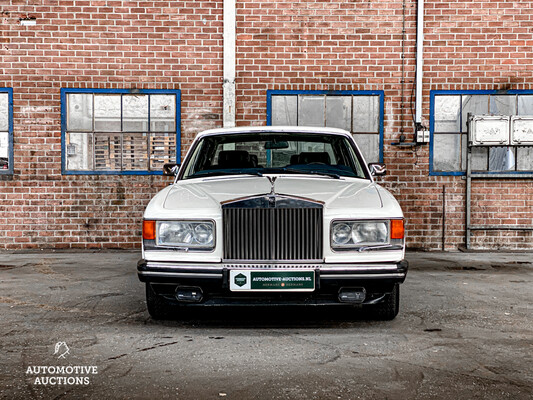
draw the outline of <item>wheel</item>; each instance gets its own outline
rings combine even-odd
[[[146,298],[147,308],[150,315],[154,320],[166,319],[170,315],[171,309],[171,305],[161,296],[155,293],[152,287],[149,283],[146,283]]]
[[[379,320],[393,320],[397,316],[399,311],[400,295],[400,291],[399,284],[395,284],[393,289],[391,293],[387,295],[384,301],[375,305],[371,306],[370,310],[374,319]]]

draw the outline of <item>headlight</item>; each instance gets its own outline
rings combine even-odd
[[[386,245],[391,243],[390,228],[390,224],[389,220],[384,220],[380,221],[333,221],[331,229],[331,244],[333,248],[345,248],[365,246]]]
[[[156,224],[156,245],[161,246],[184,247],[197,249],[210,250],[214,248],[215,240],[215,234],[214,223],[210,221],[158,221]]]

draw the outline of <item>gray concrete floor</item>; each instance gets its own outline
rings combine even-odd
[[[142,399],[146,398],[213,399],[531,399],[533,395],[533,254],[526,253],[409,253],[411,269],[402,290],[402,302],[399,316],[392,322],[369,321],[361,313],[344,309],[213,309],[184,314],[183,319],[159,322],[150,319],[145,309],[143,285],[136,278],[137,252],[5,253],[0,253],[0,397],[6,399],[49,398]],[[97,375],[89,375],[89,383],[81,385],[35,385],[35,379],[49,374],[31,375],[28,366],[97,366]],[[56,342],[65,342],[71,351],[62,359],[54,354]]]

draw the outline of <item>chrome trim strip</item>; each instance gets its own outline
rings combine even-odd
[[[148,271],[138,271],[138,275],[149,276],[157,276],[174,277],[178,278],[182,277],[187,278],[222,278],[223,274],[219,274],[207,273],[209,274],[201,273],[186,273],[170,272]]]
[[[354,273],[356,274],[330,274],[332,275],[325,274],[321,274],[320,277],[322,279],[364,279],[381,278],[379,279],[386,278],[403,278],[407,275],[404,273],[397,273],[375,274],[360,274]]]
[[[294,263],[220,263],[192,263],[183,262],[183,264],[158,262],[149,262],[145,265],[149,269],[153,269],[188,270],[219,271],[225,269],[317,269],[322,271],[341,272],[374,271],[398,271],[396,264],[352,264],[348,265],[344,264],[326,264],[304,263],[300,264]]]

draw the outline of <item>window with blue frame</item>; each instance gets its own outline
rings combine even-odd
[[[150,174],[161,173],[164,162],[180,162],[180,90],[117,90],[95,89],[62,89],[62,160],[63,172],[69,174]]]
[[[367,162],[383,162],[383,127],[384,91],[309,91],[287,90],[268,90],[267,95],[267,125],[311,126],[340,128],[352,133]]]
[[[533,91],[439,91],[431,91],[430,104],[431,111],[430,120],[431,137],[430,158],[430,175],[462,175],[466,169],[467,135],[467,124],[468,114],[477,115],[502,115],[511,116],[515,115],[526,116],[533,116]],[[472,170],[479,172],[492,171],[496,172],[517,173],[533,170],[533,147],[480,147],[472,149]]]
[[[13,174],[13,111],[12,102],[13,92],[11,88],[0,88],[0,174]]]

